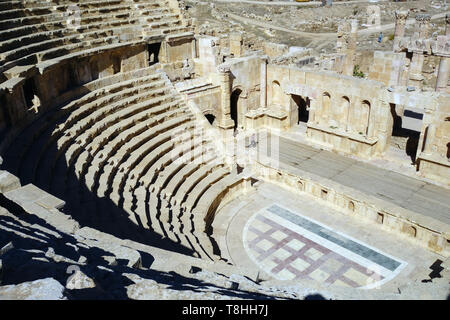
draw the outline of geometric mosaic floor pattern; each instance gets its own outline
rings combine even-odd
[[[251,259],[261,268],[276,278],[282,280],[289,280],[306,279],[327,284],[332,284],[357,288],[373,288],[386,282],[393,278],[406,266],[405,262],[390,256],[372,247],[311,219],[275,204],[260,211],[251,217],[244,228],[244,246]]]

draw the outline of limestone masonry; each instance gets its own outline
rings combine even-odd
[[[445,1],[318,2],[130,0],[0,0],[0,299],[305,299],[319,296],[326,299],[450,299],[450,12]]]

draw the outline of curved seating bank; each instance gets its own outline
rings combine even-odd
[[[220,252],[208,229],[218,205],[230,189],[246,188],[250,180],[224,162],[211,138],[202,133],[194,115],[180,94],[176,91],[164,70],[164,66],[179,61],[186,50],[182,45],[168,43],[167,36],[186,39],[189,48],[192,28],[188,19],[183,18],[177,1],[110,0],[106,1],[0,1],[0,109],[1,154],[4,160],[3,167],[19,178],[22,185],[30,183],[65,201],[65,211],[74,216],[83,216],[86,221],[95,220],[115,223],[115,214],[124,215],[137,225],[189,249],[198,257],[215,260],[221,260]],[[110,206],[105,207],[105,198],[118,209],[110,213]]]

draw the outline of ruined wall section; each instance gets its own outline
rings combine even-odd
[[[382,82],[383,83],[388,86],[405,85],[407,80],[409,64],[409,59],[406,58],[406,53],[402,52],[398,53],[392,52],[374,51],[373,62],[369,69],[368,79]]]
[[[122,72],[148,67],[148,52],[145,43],[135,46],[99,52],[95,55],[74,58],[53,66],[40,74],[36,68],[33,73],[29,73],[23,77],[18,77],[14,84],[8,87],[3,86],[0,90],[2,117],[0,117],[0,126],[9,130],[9,134],[13,134],[47,111],[84,93],[87,89],[83,88],[83,85],[94,80],[104,78]],[[3,136],[4,140],[9,138]]]
[[[436,94],[429,99],[433,102],[426,106],[418,149],[417,162],[417,167],[419,174],[423,176],[450,186],[450,95],[446,94]]]
[[[296,107],[291,100],[294,95],[310,99],[310,105],[307,134],[310,139],[320,144],[325,145],[336,151],[357,155],[366,158],[381,154],[386,150],[392,129],[392,124],[389,105],[384,99],[386,88],[381,82],[370,81],[328,72],[311,72],[289,67],[283,67],[268,65],[268,106],[279,106],[293,118],[296,112]],[[290,120],[291,125],[296,121]]]

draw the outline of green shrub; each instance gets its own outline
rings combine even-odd
[[[355,65],[353,71],[353,76],[363,78],[365,77],[365,74],[359,69],[359,65]]]

